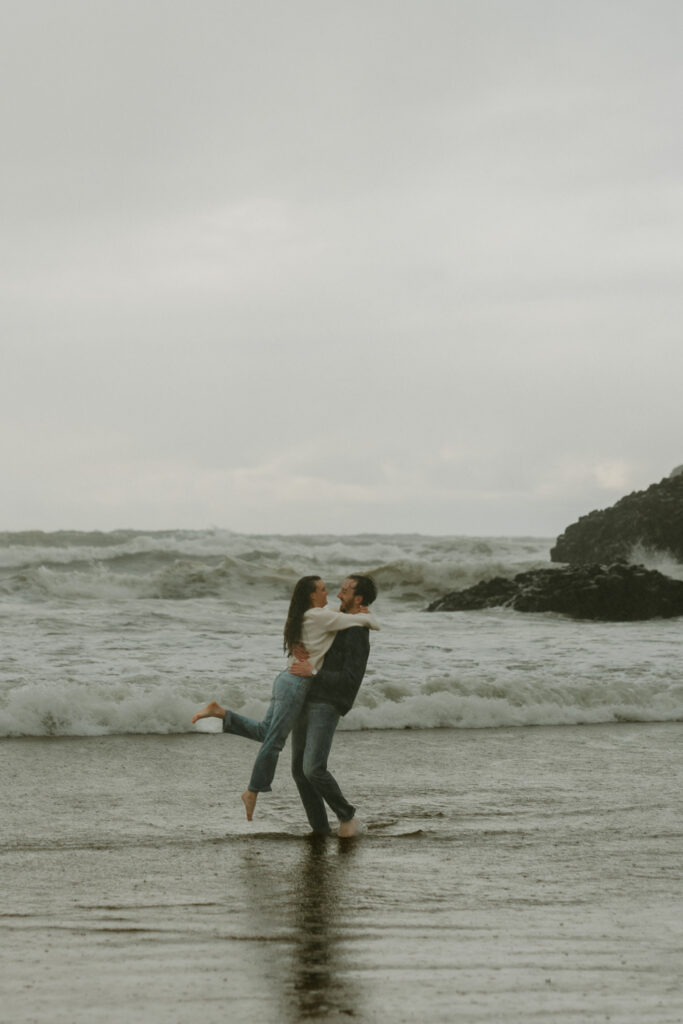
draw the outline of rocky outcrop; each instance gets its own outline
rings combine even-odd
[[[427,611],[455,611],[507,606],[523,612],[559,612],[575,618],[609,621],[630,621],[683,615],[683,583],[643,567],[619,563],[608,566],[592,565],[534,570],[519,574],[512,580],[499,577],[460,591],[448,594],[429,605]]]
[[[573,564],[590,563],[610,563],[622,559],[628,560],[634,547],[639,544],[646,548],[670,553],[678,560],[683,562],[683,474],[678,467],[670,476],[642,491],[633,493],[621,499],[613,506],[604,510],[591,512],[566,529],[550,552],[551,561]]]

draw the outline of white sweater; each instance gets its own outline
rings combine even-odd
[[[365,627],[377,630],[381,628],[372,614],[361,613],[351,614],[331,610],[328,606],[308,609],[303,615],[302,635],[301,642],[308,652],[310,661],[313,666],[314,672],[318,670],[338,631],[354,627]],[[289,662],[290,667],[295,659],[291,656]]]

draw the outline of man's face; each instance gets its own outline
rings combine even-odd
[[[324,582],[320,579],[316,581],[316,588],[311,595],[311,607],[325,607],[327,604],[327,596],[328,592]]]
[[[356,581],[352,579],[347,578],[343,583],[337,596],[340,601],[340,611],[348,613],[353,613],[359,607],[362,600],[360,596],[356,597],[355,593]]]

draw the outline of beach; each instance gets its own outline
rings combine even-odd
[[[432,2],[17,2],[2,4],[5,89],[2,260],[2,515],[0,519],[0,1024],[683,1024],[683,455],[681,451],[681,153],[676,124],[683,84],[683,3],[436,0]],[[312,810],[323,789],[353,835]],[[244,719],[263,724],[265,757],[252,775],[257,750]],[[317,834],[312,834],[289,765],[294,744],[299,778]],[[270,756],[288,737],[270,793]]]
[[[683,939],[681,840],[682,733],[679,723],[343,732],[338,735],[331,766],[358,806],[361,832],[355,840],[310,839],[284,751],[273,794],[261,796],[253,823],[245,820],[239,798],[251,761],[250,742],[218,734],[4,739],[0,749],[6,796],[2,833],[2,1019],[11,1023],[172,1022],[341,1020],[673,1022],[683,1020],[680,968]]]
[[[284,537],[180,530],[4,534],[0,539],[0,767],[3,802],[0,830],[1,1024],[201,1024],[317,1021],[610,1022],[667,1024],[683,1020],[681,819],[683,703],[680,667],[680,619],[625,623],[583,622],[552,614],[525,615],[503,607],[480,612],[425,613],[428,601],[454,587],[547,565],[549,543],[542,538],[478,538],[387,535]],[[215,719],[191,725],[192,714],[211,698],[245,715],[261,717],[282,664],[282,630],[293,582],[305,572],[319,572],[332,594],[350,569],[370,570],[380,586],[369,665],[356,702],[337,730],[331,764],[363,827],[355,840],[311,840],[284,749],[273,793],[259,798],[254,822],[247,823],[241,801],[257,745],[219,732]]]

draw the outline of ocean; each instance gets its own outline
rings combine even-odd
[[[356,706],[342,725],[347,729],[460,728],[637,721],[682,721],[683,689],[680,673],[680,621],[662,620],[626,624],[575,622],[557,615],[525,615],[501,608],[483,612],[425,613],[426,604],[444,593],[496,575],[508,575],[549,564],[550,539],[399,536],[251,536],[217,531],[0,534],[0,609],[3,637],[0,658],[0,736],[163,734],[196,731],[190,722],[193,712],[210,698],[246,715],[259,716],[267,706],[273,679],[283,666],[281,635],[289,597],[296,578],[312,571],[323,576],[332,594],[349,571],[371,571],[380,587],[375,609],[383,629],[373,637],[369,668]],[[666,570],[679,575],[683,567],[669,564]]]
[[[429,600],[480,579],[548,565],[549,539],[398,536],[250,536],[218,531],[0,534],[0,784],[0,1022],[10,1024],[294,1024],[303,1021],[411,1022],[672,1024],[683,1020],[683,873],[682,867],[683,713],[679,620],[603,624],[512,612],[426,613]],[[330,765],[359,811],[359,834],[352,840],[310,838],[284,751],[272,793],[260,797],[253,823],[246,822],[241,800],[256,745],[221,733],[211,719],[192,726],[191,715],[210,698],[254,716],[266,709],[273,678],[282,667],[281,633],[291,587],[300,574],[318,572],[333,594],[348,571],[372,571],[380,588],[368,671],[357,702],[336,736]],[[675,575],[682,570],[660,554],[639,553]]]

